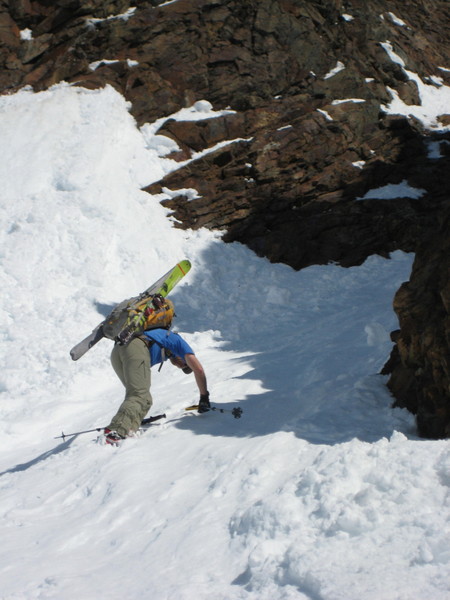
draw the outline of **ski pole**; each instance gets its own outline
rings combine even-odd
[[[154,416],[153,416],[146,418],[141,421],[141,426],[147,425],[155,421],[159,420],[163,418],[166,418],[166,413]]]
[[[67,434],[62,433],[62,435],[56,437],[53,439],[58,439],[62,438],[64,442],[66,437],[76,436],[83,434],[97,431],[98,432],[103,431],[106,427],[99,427],[97,428],[80,431]],[[166,417],[166,414],[154,415],[156,416],[149,417],[141,421],[141,425],[147,425],[153,422],[161,419]]]
[[[204,412],[212,411],[216,411],[222,413],[231,413],[235,419],[242,417],[243,409],[239,407],[234,407],[233,409],[229,409],[221,408],[215,405],[210,405]],[[197,404],[185,408],[186,411],[198,410],[199,405]]]
[[[223,413],[227,412],[232,414],[234,418],[240,418],[243,412],[243,409],[239,407],[236,407],[230,410],[231,409],[226,409],[220,408],[216,406],[212,406],[211,405],[210,410],[217,411]]]

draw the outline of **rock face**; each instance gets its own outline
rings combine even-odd
[[[223,229],[225,241],[242,241],[260,255],[297,268],[334,261],[344,266],[361,264],[371,253],[386,255],[396,249],[417,252],[417,262],[410,283],[403,287],[395,300],[402,330],[398,337],[397,363],[390,361],[391,388],[401,404],[418,413],[423,435],[445,435],[450,377],[442,361],[450,340],[443,333],[449,280],[444,211],[449,199],[448,162],[448,133],[426,133],[416,119],[387,114],[385,107],[394,95],[408,105],[421,104],[417,82],[406,71],[417,73],[429,87],[450,82],[448,47],[450,7],[446,0],[351,0],[135,0],[0,0],[0,92],[9,93],[30,84],[37,92],[63,80],[90,88],[112,85],[130,101],[131,112],[139,125],[167,116],[159,132],[173,139],[181,149],[171,157],[180,162],[180,168],[147,188],[150,193],[172,190],[165,201],[182,227]],[[169,118],[173,113],[205,98],[217,109],[230,108],[221,118],[181,122]],[[368,190],[404,181],[427,192],[419,198],[361,199]],[[441,146],[441,159],[430,158],[430,142]],[[431,293],[430,281],[439,270],[441,284]],[[432,415],[439,426],[425,427],[423,414]],[[187,188],[197,189],[196,198],[186,201]],[[405,389],[415,389],[413,402],[405,398]],[[450,124],[450,114],[440,116],[442,125]],[[201,156],[184,164],[196,151]],[[420,338],[426,329],[426,342]]]
[[[393,335],[396,344],[390,361],[385,368],[385,372],[390,373],[389,387],[397,398],[396,405],[407,408],[417,415],[419,434],[424,437],[435,438],[450,436],[450,243],[450,210],[447,210],[440,224],[439,230],[423,242],[417,253],[410,281],[402,285],[394,300],[394,307],[398,315],[401,329]]]

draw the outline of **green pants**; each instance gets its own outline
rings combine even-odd
[[[125,437],[139,428],[140,424],[152,405],[152,398],[149,390],[151,381],[150,360],[149,352],[145,343],[139,339],[133,339],[127,346],[115,345],[111,355],[111,363],[114,370],[125,387],[125,398],[118,411],[107,428],[115,431]]]

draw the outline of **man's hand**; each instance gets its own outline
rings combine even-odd
[[[205,393],[207,394],[202,394],[200,395],[200,399],[198,407],[198,412],[200,413],[207,412],[210,408],[209,396],[209,392]]]

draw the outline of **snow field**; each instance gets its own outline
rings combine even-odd
[[[138,131],[122,97],[111,88],[91,92],[62,84],[36,95],[28,91],[0,98],[0,176],[4,192],[0,206],[1,305],[0,458],[0,599],[5,600],[60,600],[110,598],[169,600],[421,600],[449,598],[449,443],[417,440],[411,415],[395,408],[379,372],[390,352],[389,332],[398,326],[391,307],[393,294],[409,275],[413,257],[397,252],[388,260],[373,256],[360,267],[344,269],[335,265],[308,268],[298,273],[284,265],[273,265],[238,244],[224,245],[217,232],[176,230],[157,199],[139,190],[175,166],[166,156],[167,145],[151,124]],[[153,414],[165,412],[168,416],[138,439],[130,439],[117,449],[94,444],[97,433],[54,439],[60,433],[105,426],[124,395],[109,365],[110,342],[103,340],[76,364],[69,358],[69,348],[90,332],[114,303],[139,292],[181,258],[189,258],[194,267],[173,294],[178,316],[176,326],[194,347],[207,372],[212,401],[230,409],[238,403],[245,411],[240,421],[227,414],[192,415],[182,409],[198,399],[193,379],[167,365],[152,374]],[[189,111],[191,118],[213,118],[216,114],[206,102]]]

